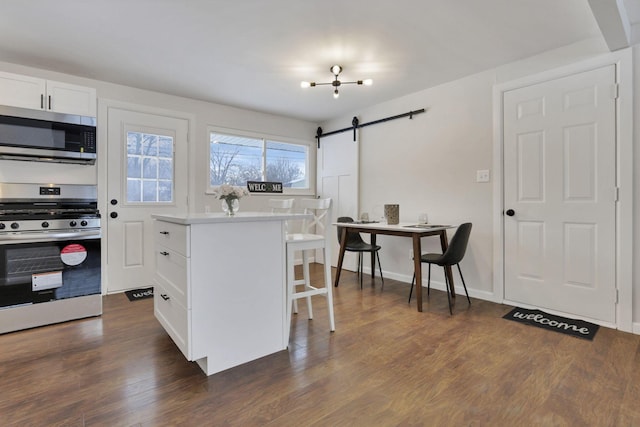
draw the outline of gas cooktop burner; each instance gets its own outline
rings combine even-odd
[[[97,192],[95,186],[75,185],[61,185],[57,186],[49,184],[43,186],[35,184],[14,184],[0,183],[0,232],[42,231],[100,228],[100,214],[97,208]]]

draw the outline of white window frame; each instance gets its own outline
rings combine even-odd
[[[210,182],[210,160],[211,156],[210,143],[210,137],[212,133],[248,138],[259,139],[265,141],[280,142],[285,143],[306,146],[308,154],[306,168],[306,172],[309,188],[283,188],[283,193],[277,193],[284,195],[299,195],[310,196],[315,195],[316,181],[316,161],[317,151],[315,141],[303,140],[301,139],[240,130],[213,126],[207,126],[207,145],[208,145],[206,161],[206,187],[205,194],[214,194],[218,186],[212,186]],[[252,193],[252,196],[263,196],[274,197],[275,193]],[[263,163],[265,154],[263,150]]]

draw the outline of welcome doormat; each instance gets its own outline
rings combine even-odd
[[[592,341],[600,326],[589,322],[552,315],[539,310],[531,310],[516,307],[502,318],[553,331],[558,332],[585,339]]]
[[[125,291],[126,296],[127,296],[130,301],[135,301],[148,298],[152,298],[154,294],[153,293],[153,287],[148,287],[150,288],[134,289],[136,290]]]

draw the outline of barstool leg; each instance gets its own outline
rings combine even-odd
[[[327,251],[323,248],[325,283],[328,311],[330,326],[330,331],[335,331],[335,324],[333,304],[332,286],[331,271],[331,265],[330,260],[327,255]]]
[[[287,305],[286,309],[287,317],[286,330],[286,334],[287,342],[289,341],[291,325],[292,315],[292,306],[296,304],[295,310],[297,313],[297,306],[296,302],[293,298],[293,294],[295,290],[295,286],[294,284],[295,280],[294,261],[294,251],[287,248],[286,254],[287,258],[287,272],[286,276],[287,286]]]
[[[303,271],[304,285],[305,291],[311,290],[310,280],[309,261],[308,251],[304,250],[303,253]],[[307,301],[308,313],[308,318],[311,319],[313,318],[312,302],[310,296],[306,297]]]

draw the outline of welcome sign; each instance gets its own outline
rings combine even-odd
[[[599,326],[589,322],[552,315],[539,310],[531,310],[520,308],[515,308],[504,316],[505,319],[527,324],[545,329],[554,331],[585,339],[592,340],[599,328]]]
[[[283,186],[282,182],[275,182],[253,181],[247,181],[247,188],[250,193],[283,193]]]

